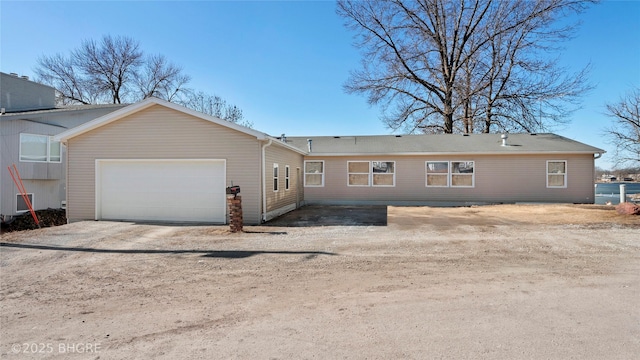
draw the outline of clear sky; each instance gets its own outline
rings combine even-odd
[[[368,105],[364,96],[347,94],[341,89],[351,70],[358,69],[361,55],[353,46],[353,34],[343,26],[343,19],[335,14],[336,4],[332,1],[122,1],[10,1],[0,0],[0,71],[33,77],[38,57],[58,53],[67,54],[85,39],[99,39],[105,34],[130,36],[140,42],[145,52],[163,54],[192,77],[190,87],[220,96],[243,109],[245,119],[254,123],[254,128],[272,135],[370,135],[391,133],[379,120],[379,109]],[[571,124],[555,133],[607,150],[608,154],[595,162],[598,167],[610,168],[613,149],[601,132],[611,122],[604,114],[604,103],[616,101],[633,87],[640,87],[640,0],[619,1],[605,0],[580,16],[582,24],[576,36],[559,55],[565,67],[575,71],[591,63],[590,81],[596,88],[585,97],[581,109],[573,114]]]

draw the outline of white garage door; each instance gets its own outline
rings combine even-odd
[[[131,220],[226,223],[226,197],[225,193],[226,165],[225,160],[98,160],[96,166],[96,210],[98,219],[111,220]]]

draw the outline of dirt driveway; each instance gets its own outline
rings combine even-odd
[[[637,217],[620,216],[607,207],[554,205],[542,206],[505,205],[467,208],[387,208],[387,226],[370,225],[283,227],[273,226],[245,227],[246,233],[230,234],[225,227],[185,227],[106,222],[85,222],[27,232],[3,234],[0,250],[0,357],[10,359],[36,358],[79,359],[290,359],[397,359],[449,358],[460,359],[635,359],[640,350],[640,221]]]

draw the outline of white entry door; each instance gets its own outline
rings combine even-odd
[[[96,160],[96,218],[107,220],[190,222],[226,223],[226,197],[225,193],[226,173],[226,160],[156,160]]]

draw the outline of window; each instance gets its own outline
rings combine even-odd
[[[426,187],[449,187],[449,163],[445,161],[438,161],[436,162],[426,162]]]
[[[29,162],[61,162],[61,146],[59,141],[53,141],[52,137],[45,135],[24,134],[20,134],[20,161]]]
[[[369,186],[369,162],[368,161],[364,162],[348,162],[348,186]]]
[[[16,212],[24,212],[29,211],[29,208],[22,195],[23,194],[17,194],[16,197]],[[29,201],[34,208],[35,208],[34,202],[33,199],[33,193],[30,193],[26,194]]]
[[[465,162],[451,162],[451,187],[474,187],[474,161],[467,161]]]
[[[320,187],[324,186],[324,161],[305,161],[304,166],[305,175],[304,180],[304,186],[309,187]]]
[[[348,161],[348,186],[395,186],[395,162],[371,161]]]
[[[567,165],[567,161],[547,161],[547,187],[554,188],[565,188],[567,185],[566,173]]]
[[[274,163],[273,166],[273,191],[276,192],[278,191],[279,171],[279,165],[276,163]]]
[[[373,186],[395,186],[395,162],[386,162],[372,161],[373,182]]]
[[[290,188],[290,169],[289,165],[286,165],[285,168],[285,190],[289,190]]]
[[[450,162],[446,161],[428,161],[425,163],[426,177],[426,187],[475,187],[475,182],[474,174],[475,162],[473,161],[454,161]]]

